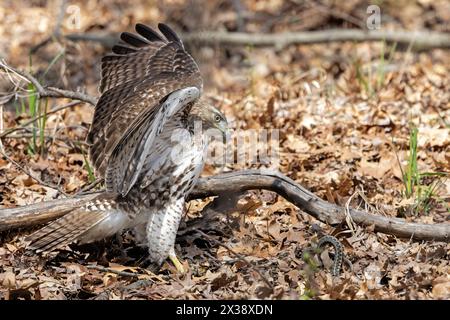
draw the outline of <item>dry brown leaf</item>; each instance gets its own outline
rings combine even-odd
[[[14,272],[10,271],[5,271],[7,272],[3,273],[1,278],[3,279],[2,282],[2,286],[6,288],[13,289],[17,288],[16,287],[16,277]]]
[[[448,276],[444,279],[440,279],[440,278],[434,280],[433,282],[433,286],[432,293],[434,298],[437,299],[442,299],[446,300],[450,299],[450,280]]]

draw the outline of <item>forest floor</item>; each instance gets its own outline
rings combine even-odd
[[[448,50],[436,49],[419,52],[381,42],[344,42],[275,48],[186,46],[198,63],[205,79],[205,96],[226,115],[232,130],[279,129],[279,170],[328,202],[365,209],[374,214],[390,216],[423,223],[448,223],[450,214],[450,56]],[[122,238],[126,253],[122,254],[116,239],[89,245],[73,246],[51,258],[24,255],[23,237],[37,228],[0,232],[0,299],[235,299],[250,298],[275,299],[450,299],[450,243],[404,239],[349,224],[331,227],[316,220],[276,194],[266,191],[247,192],[236,204],[220,204],[223,210],[215,215],[202,216],[202,209],[211,199],[191,201],[177,238],[176,249],[188,272],[179,276],[169,262],[154,276],[143,264],[147,249],[136,247],[128,232]],[[3,137],[0,142],[5,154],[46,184],[38,183],[7,158],[0,158],[0,208],[20,206],[67,195],[74,195],[92,182],[85,156],[87,149],[84,140],[93,115],[93,108],[85,103],[47,115],[45,123],[38,121]],[[82,89],[94,97],[98,95],[100,59],[110,49],[93,42],[51,41],[30,56],[29,50],[52,33],[59,8],[55,1],[41,7],[7,0],[0,13],[0,58],[11,66],[31,70],[43,84],[70,90]],[[126,1],[80,2],[66,13],[72,24],[63,24],[61,33],[82,32],[118,32],[131,29],[137,21],[154,25],[161,21],[184,31],[208,29],[235,31],[239,28],[236,10],[225,2],[208,1],[200,11],[195,5],[187,11],[185,1],[174,1],[149,7],[137,0],[131,8]],[[243,30],[249,32],[299,31],[354,26],[336,11],[364,22],[366,2],[354,0],[351,5],[309,6],[272,0],[265,2],[242,1],[251,14],[245,15]],[[18,127],[46,108],[51,110],[69,103],[69,99],[33,99],[25,82],[19,78],[2,73],[0,77],[0,102],[3,112],[0,130]],[[445,32],[450,20],[447,1],[410,1],[400,11],[394,2],[387,1],[383,11],[389,18],[383,28],[428,29]],[[340,277],[331,277],[328,250],[321,254],[322,259],[305,259],[302,253],[317,241],[321,234],[334,235],[343,243],[346,257],[352,262],[352,270],[346,264]],[[243,164],[228,164],[224,169],[207,164],[204,175],[251,167]],[[71,16],[79,8],[82,19]]]

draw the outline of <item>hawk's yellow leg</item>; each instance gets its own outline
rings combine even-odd
[[[173,248],[169,254],[169,258],[172,262],[175,267],[180,274],[184,274],[186,271],[183,265],[178,259],[175,253],[175,251]]]

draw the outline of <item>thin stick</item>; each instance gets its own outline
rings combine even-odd
[[[88,103],[93,106],[95,106],[97,102],[97,98],[88,95],[80,92],[75,92],[61,89],[52,87],[48,87],[46,91],[43,96],[49,97],[62,98],[67,98],[75,100],[79,100]]]
[[[43,181],[29,172],[28,170],[23,167],[18,163],[6,154],[3,149],[0,149],[0,153],[10,162],[14,164],[18,169],[27,175],[31,178],[39,183],[39,184],[50,188],[56,190],[67,197],[68,195],[67,193],[63,191],[60,187]]]
[[[44,88],[39,82],[36,78],[26,71],[16,69],[8,65],[4,61],[0,61],[0,69],[2,69],[6,72],[10,71],[14,73],[27,82],[33,84],[37,91],[37,94],[41,97],[66,98],[77,100],[88,103],[92,105],[96,105],[97,99],[93,97],[80,92],[77,92],[50,87]]]
[[[99,178],[101,179],[96,179],[95,181],[81,189],[80,192],[75,196],[77,196],[88,194],[93,192],[88,192],[91,190],[95,188],[95,187],[103,182],[104,182],[104,178]],[[94,191],[97,192],[99,191]]]
[[[123,271],[120,271],[104,267],[95,265],[89,265],[85,266],[89,269],[92,269],[104,272],[111,273],[126,277],[137,277],[141,275],[139,274]]]
[[[92,269],[97,270],[103,272],[111,273],[126,277],[133,277],[137,278],[142,277],[148,277],[148,279],[138,281],[150,281],[151,283],[155,283],[155,282],[154,278],[163,283],[167,283],[167,281],[166,281],[159,276],[153,273],[148,270],[145,271],[148,273],[135,273],[123,271],[115,270],[114,269],[96,265],[89,265],[85,266],[89,269]]]
[[[57,137],[53,135],[45,135],[45,139],[48,141],[60,141],[70,145],[71,144],[80,144],[85,146],[89,145],[84,141],[81,141],[73,140],[69,138],[61,137]],[[21,134],[9,135],[3,138],[4,139],[15,139],[32,138],[34,134],[30,133],[23,133],[25,134]],[[26,128],[22,128],[23,130],[27,130]],[[61,143],[56,145],[61,146]],[[1,139],[0,142],[1,144]]]
[[[18,130],[22,129],[27,126],[44,117],[62,110],[68,108],[75,106],[81,103],[80,101],[73,101],[69,103],[60,107],[54,108],[56,109],[51,110],[44,114],[42,114],[31,119],[13,128],[6,130],[0,134],[0,139]]]

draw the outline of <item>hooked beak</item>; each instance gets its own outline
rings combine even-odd
[[[228,125],[223,125],[225,126],[220,126],[219,130],[221,131],[222,135],[222,141],[225,145],[231,138],[231,134],[228,128]]]

